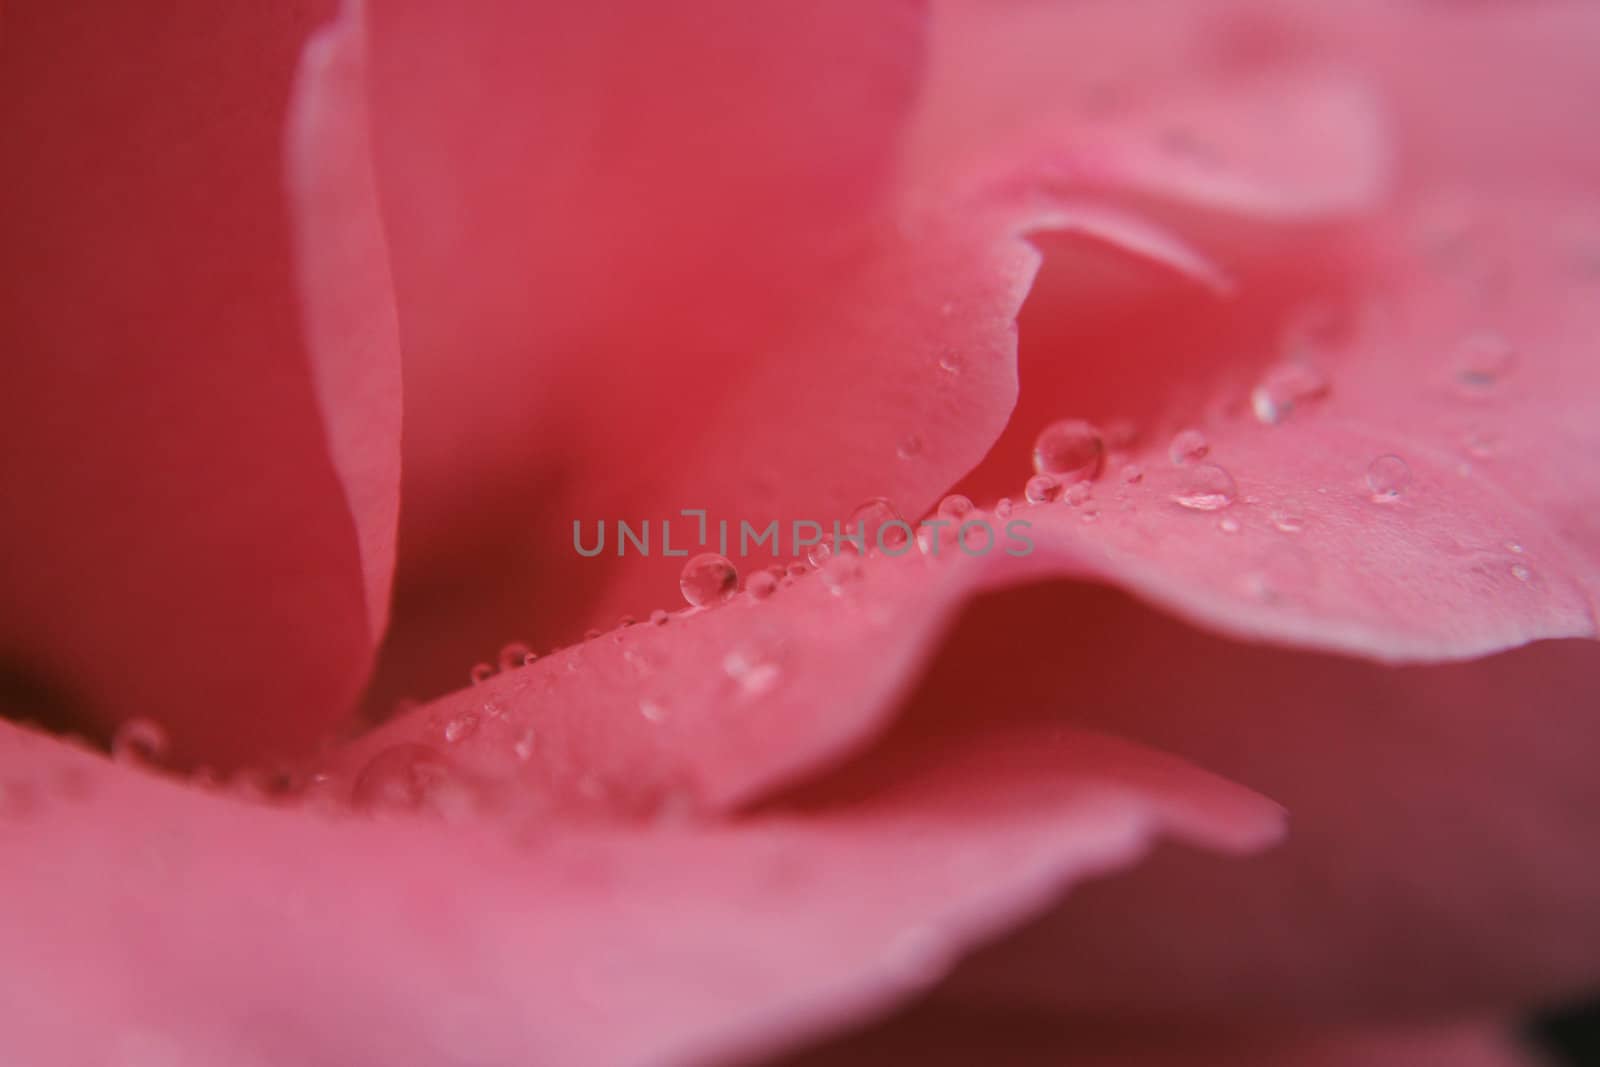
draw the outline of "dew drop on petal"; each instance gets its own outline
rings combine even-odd
[[[1076,481],[1097,478],[1103,468],[1105,445],[1101,432],[1093,425],[1081,419],[1064,419],[1051,423],[1042,430],[1036,439],[1033,452],[1033,463],[1036,473],[1054,475],[1064,480]]]
[[[472,667],[469,672],[469,679],[472,685],[482,684],[495,675],[496,669],[494,665],[484,662],[480,662]]]
[[[1226,517],[1219,520],[1217,525],[1220,532],[1227,534],[1237,534],[1240,530],[1240,525],[1237,520],[1230,517]]]
[[[802,577],[810,573],[811,568],[807,564],[797,562],[789,565],[787,569],[787,577],[792,580]]]
[[[1172,438],[1168,450],[1168,457],[1174,465],[1181,465],[1196,462],[1204,458],[1210,452],[1210,445],[1206,437],[1199,430],[1190,428],[1181,431]]]
[[[747,697],[754,697],[770,691],[778,683],[781,673],[777,665],[767,660],[757,653],[742,649],[737,649],[728,653],[723,660],[723,672],[737,684],[742,694]]]
[[[650,615],[649,620],[652,625],[659,626],[665,625],[670,622],[671,617],[669,613],[663,609],[658,608],[652,611]]]
[[[768,598],[774,594],[778,587],[778,579],[769,571],[764,569],[752,573],[746,581],[746,590],[753,598],[763,600]]]
[[[1037,504],[1056,502],[1060,500],[1064,492],[1061,482],[1051,475],[1039,474],[1029,479],[1025,487],[1025,497],[1030,503]]]
[[[807,562],[814,568],[819,568],[833,556],[834,550],[830,541],[824,540],[808,547],[807,553]]]
[[[1288,533],[1298,533],[1304,530],[1304,520],[1300,516],[1286,512],[1273,512],[1272,521],[1275,528],[1281,532]]]
[[[1281,423],[1293,413],[1326,396],[1330,390],[1327,378],[1310,366],[1294,363],[1285,363],[1268,370],[1252,390],[1250,396],[1251,408],[1258,421],[1272,426]]]
[[[1517,353],[1506,337],[1492,331],[1479,331],[1461,340],[1454,350],[1455,379],[1465,388],[1476,391],[1490,390],[1514,369]]]
[[[639,700],[639,712],[648,722],[657,723],[664,721],[666,714],[664,706],[657,701],[647,698]]]
[[[830,560],[818,571],[825,585],[834,595],[842,595],[864,575],[864,566],[859,556],[851,553],[840,553]]]
[[[164,729],[156,723],[148,719],[135,717],[124,721],[117,727],[111,742],[111,753],[115,762],[131,765],[158,765],[165,757],[169,748],[169,740]]]
[[[1511,565],[1510,572],[1515,579],[1525,583],[1531,580],[1532,574],[1531,570],[1526,565],[1519,563]]]
[[[478,717],[470,711],[447,721],[443,731],[446,741],[453,744],[462,740],[476,732],[479,722]]]
[[[532,756],[537,747],[537,733],[531,726],[524,729],[513,744],[513,753],[519,761],[527,762]]]
[[[945,497],[938,505],[937,511],[938,517],[959,522],[963,520],[974,511],[975,505],[968,497],[958,494],[953,494]]]
[[[1143,468],[1137,464],[1128,464],[1122,468],[1120,477],[1123,483],[1130,485],[1137,484],[1143,480],[1144,474]]]
[[[352,790],[352,804],[361,810],[413,811],[422,807],[436,789],[450,781],[453,776],[449,763],[434,749],[417,743],[401,743],[387,748],[375,755],[357,777]]]
[[[962,360],[957,354],[947,352],[939,358],[937,364],[940,370],[950,375],[955,376],[962,373]]]
[[[850,515],[846,532],[852,534],[860,533],[869,551],[884,548],[893,552],[906,544],[910,535],[897,508],[888,498],[874,497],[859,505]],[[847,551],[857,550],[854,543],[841,540]]]
[[[679,587],[686,601],[693,607],[710,607],[724,603],[736,593],[738,588],[738,571],[726,557],[713,553],[704,553],[690,559],[685,565],[681,573]]]
[[[1064,501],[1075,508],[1081,506],[1089,500],[1092,494],[1092,488],[1089,482],[1081,481],[1066,488],[1062,495]]]
[[[498,657],[500,671],[509,671],[523,666],[536,659],[536,655],[527,644],[519,642],[507,643],[501,650]]]
[[[996,516],[1002,519],[1009,519],[1012,515],[1014,510],[1014,506],[1011,498],[1001,498],[996,504],[994,509]]]
[[[1511,553],[1520,555],[1525,553],[1525,547],[1519,542],[1513,540],[1505,542],[1504,547]]]
[[[1083,511],[1080,516],[1081,522],[1088,524],[1097,522],[1100,514],[1098,510],[1090,508]]]
[[[1412,482],[1412,472],[1404,459],[1394,454],[1385,454],[1376,458],[1369,464],[1365,478],[1373,500],[1380,503],[1388,503],[1399,499]]]
[[[1220,466],[1209,464],[1196,464],[1187,468],[1182,474],[1173,493],[1173,502],[1188,509],[1202,511],[1213,511],[1225,508],[1233,504],[1237,491],[1236,484],[1230,473]]]
[[[917,435],[910,435],[900,441],[897,447],[897,456],[903,460],[909,460],[921,455],[924,446],[922,438]]]

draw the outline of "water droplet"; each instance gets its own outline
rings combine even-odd
[[[658,608],[652,611],[649,618],[651,624],[657,626],[662,626],[667,624],[671,621],[671,616],[666,610]]]
[[[1101,432],[1093,425],[1080,419],[1064,419],[1052,423],[1043,429],[1036,439],[1033,452],[1033,463],[1036,473],[1056,476],[1066,481],[1093,479],[1099,476],[1104,462],[1105,446]]]
[[[1120,477],[1123,483],[1131,485],[1137,484],[1143,480],[1144,474],[1143,468],[1137,464],[1129,464],[1122,468]]]
[[[1185,508],[1202,511],[1213,511],[1228,507],[1232,504],[1237,492],[1235,481],[1229,472],[1219,466],[1211,464],[1196,464],[1185,469],[1173,494],[1174,502]]]
[[[726,557],[713,553],[703,553],[689,560],[682,570],[679,583],[682,594],[687,602],[694,607],[712,607],[725,602],[738,591],[738,571]]]
[[[1403,458],[1394,454],[1385,454],[1374,459],[1367,469],[1365,480],[1375,502],[1388,503],[1400,498],[1412,481],[1412,472]]]
[[[811,568],[807,564],[797,562],[789,565],[787,569],[787,577],[792,580],[803,577],[810,573]]]
[[[1531,580],[1532,574],[1531,570],[1525,565],[1520,563],[1511,565],[1510,572],[1515,579],[1525,583]]]
[[[842,595],[864,575],[864,566],[859,556],[848,553],[841,553],[829,560],[826,565],[819,569],[819,573],[828,589],[835,595]]]
[[[361,810],[414,811],[423,807],[435,790],[453,779],[453,771],[442,755],[430,747],[415,743],[401,743],[385,749],[372,758],[356,779],[352,792],[352,804]]]
[[[1202,432],[1193,428],[1180,431],[1172,439],[1169,445],[1168,456],[1173,464],[1180,465],[1196,462],[1207,456],[1210,450],[1210,444]]]
[[[1499,441],[1496,435],[1483,431],[1475,431],[1468,434],[1462,441],[1462,446],[1469,456],[1482,460],[1491,459],[1497,454]]]
[[[1092,488],[1089,482],[1080,481],[1066,488],[1062,495],[1064,501],[1071,506],[1078,507],[1084,504],[1091,498]]]
[[[444,736],[447,742],[454,744],[470,736],[476,731],[479,724],[478,716],[470,711],[448,721],[443,730]]]
[[[637,621],[635,616],[629,614],[625,614],[619,617],[617,625],[617,629],[624,629],[635,625]]]
[[[1514,369],[1517,351],[1503,335],[1490,331],[1480,331],[1465,338],[1457,344],[1454,354],[1457,381],[1465,388],[1475,391],[1489,390]]]
[[[169,742],[166,732],[161,726],[148,719],[136,717],[123,722],[117,727],[111,742],[111,753],[115,762],[131,765],[159,765],[167,755]]]
[[[1220,532],[1227,534],[1237,534],[1240,530],[1240,524],[1234,519],[1230,517],[1226,517],[1219,520],[1217,525]]]
[[[969,498],[963,495],[953,494],[945,497],[938,505],[937,511],[938,517],[958,522],[962,521],[975,510],[975,506]]]
[[[537,734],[533,727],[529,726],[524,729],[513,744],[513,751],[518,760],[525,762],[531,758],[536,748],[537,742]]]
[[[639,713],[647,720],[653,723],[659,723],[664,721],[666,715],[665,708],[658,702],[647,698],[639,700]]]
[[[742,695],[753,698],[769,691],[777,684],[781,673],[777,665],[748,650],[737,649],[724,656],[723,667],[725,674],[739,686]]]
[[[1095,523],[1098,519],[1100,514],[1098,510],[1091,508],[1083,511],[1080,517],[1080,521],[1086,524]]]
[[[1273,526],[1281,532],[1288,533],[1298,533],[1304,531],[1304,519],[1294,514],[1283,512],[1273,512],[1272,517]]]
[[[482,684],[495,675],[496,669],[494,665],[480,661],[469,670],[469,679],[471,684],[476,685]]]
[[[1050,475],[1041,474],[1030,478],[1025,487],[1025,497],[1030,503],[1037,504],[1056,502],[1062,499],[1064,488],[1058,479]]]
[[[746,590],[755,599],[764,600],[773,595],[778,589],[778,579],[767,570],[763,569],[752,573],[746,581]]]
[[[996,516],[1002,519],[1009,519],[1012,515],[1014,510],[1014,506],[1011,498],[1001,498],[996,504],[994,509]]]
[[[956,353],[946,353],[940,357],[937,364],[939,369],[950,375],[959,375],[962,371],[962,361]]]
[[[1513,540],[1505,542],[1504,547],[1511,553],[1520,555],[1525,552],[1525,547],[1519,542]]]
[[[527,644],[519,642],[512,642],[504,646],[499,653],[498,661],[500,670],[505,671],[513,670],[532,662],[536,659],[536,655]]]
[[[1258,421],[1272,426],[1281,423],[1297,409],[1301,409],[1326,396],[1330,390],[1328,380],[1319,372],[1305,364],[1285,363],[1268,370],[1252,391],[1250,396],[1251,408]]]
[[[808,547],[807,559],[812,568],[820,568],[833,556],[834,552],[831,542],[826,539]]]
[[[848,521],[848,534],[860,533],[869,551],[883,548],[894,554],[906,544],[911,534],[894,504],[886,498],[876,497],[864,502],[853,511]],[[850,551],[857,551],[855,543],[840,541]]]
[[[897,454],[901,460],[909,460],[921,455],[924,446],[922,438],[918,435],[910,435],[900,441],[897,447]]]

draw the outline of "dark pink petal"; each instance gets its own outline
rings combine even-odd
[[[5,348],[0,493],[8,503],[0,568],[7,603],[0,652],[26,687],[61,707],[21,709],[101,731],[138,714],[167,725],[178,758],[227,763],[306,746],[345,710],[360,684],[381,617],[395,466],[393,352],[380,246],[358,187],[362,166],[342,133],[355,123],[340,113],[349,104],[313,70],[302,84],[293,159],[286,162],[285,132],[301,49],[318,16],[301,8],[261,9],[250,19],[208,4],[180,4],[159,17],[135,8],[74,9],[48,3],[7,4],[0,70],[0,134],[6,145],[0,334]],[[331,212],[350,215],[336,232],[321,226]]]
[[[793,798],[731,824],[622,828],[486,818],[453,828],[423,820],[326,820],[305,812],[253,806],[110,765],[6,727],[0,778],[1,907],[17,920],[0,926],[0,1002],[9,1005],[0,1056],[38,1066],[154,1060],[172,1064],[527,1063],[696,1063],[774,1051],[885,1009],[936,981],[959,952],[1045,906],[1074,882],[1136,861],[1153,836],[1168,831],[1196,844],[1233,850],[1266,844],[1279,824],[1274,806],[1201,773],[1116,742],[1064,731],[1022,747],[1001,742],[898,768],[898,774]]]
[[[841,1067],[895,1063],[927,1065],[983,1063],[1001,1067],[1208,1067],[1218,1064],[1247,1067],[1532,1067],[1541,1060],[1510,1036],[1509,1027],[1469,1024],[1356,1029],[1302,1030],[1271,1028],[1228,1030],[1197,1028],[1119,1028],[1083,1018],[1065,1019],[1019,1010],[989,1010],[934,998],[879,1024],[834,1040],[783,1061],[786,1067]]]

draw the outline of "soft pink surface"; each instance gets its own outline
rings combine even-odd
[[[105,730],[133,715],[161,721],[181,757],[228,765],[306,748],[349,711],[383,623],[398,460],[395,343],[364,324],[394,314],[372,230],[294,227],[301,210],[323,220],[363,204],[338,156],[353,148],[328,126],[305,140],[286,196],[284,132],[294,73],[315,16],[296,7],[234,18],[211,4],[179,4],[159,17],[133,6],[87,12],[50,3],[7,4],[0,67],[0,125],[5,141],[0,320],[8,360],[0,396],[0,494],[7,502],[0,567],[7,608],[0,634],[8,666],[79,728]],[[303,282],[317,287],[318,300],[299,304]]]
[[[0,739],[0,840],[8,865],[0,906],[28,921],[3,925],[0,958],[28,964],[0,969],[0,1002],[7,1006],[0,1051],[8,1063],[325,1064],[692,1063],[768,1051],[870,1013],[936,981],[964,948],[1041,909],[1077,880],[1134,862],[1159,833],[1233,851],[1270,843],[1282,823],[1277,807],[1209,776],[1120,742],[1059,729],[1021,745],[1003,738],[827,783],[733,824],[572,825],[527,812],[474,810],[471,824],[322,818],[200,793],[6,727]]]

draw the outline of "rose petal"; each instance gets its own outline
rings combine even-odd
[[[1600,648],[1591,642],[1548,642],[1464,664],[1400,668],[1236,642],[1197,631],[1110,591],[1058,584],[1005,593],[969,613],[911,704],[959,706],[996,686],[970,679],[976,663],[1002,679],[1007,702],[1057,709],[1067,720],[1160,746],[1273,795],[1294,812],[1291,837],[1275,854],[1227,870],[1175,855],[1158,856],[1139,877],[1094,889],[970,965],[957,979],[962,988],[998,1002],[1203,1019],[1350,1020],[1529,1009],[1584,993],[1600,976],[1590,945],[1598,935],[1592,903],[1600,889],[1591,825],[1596,802],[1592,709],[1600,698]]]
[[[294,72],[312,15],[295,9],[245,18],[199,3],[157,19],[132,9],[86,13],[50,4],[8,4],[0,92],[0,129],[8,142],[1,330],[9,353],[1,392],[5,438],[0,490],[10,506],[0,556],[8,607],[0,647],[19,684],[58,706],[20,709],[102,732],[136,714],[167,725],[177,758],[227,763],[305,747],[343,713],[360,685],[378,624],[381,517],[357,544],[348,497],[362,507],[386,493],[346,461],[356,452],[342,443],[340,467],[329,464],[327,437],[347,443],[357,431],[319,414],[317,390],[342,417],[348,384],[387,358],[379,329],[360,347],[334,343],[389,306],[368,272],[330,269],[372,263],[354,222],[333,249],[303,229],[295,252],[296,201],[285,201],[283,132]],[[300,196],[354,205],[360,199],[335,189],[350,173],[318,170],[310,143],[302,143],[296,174]],[[393,471],[395,441],[370,438],[361,451],[373,467]],[[318,286],[323,298],[299,310],[297,285]],[[368,549],[372,603],[363,596],[363,548]],[[335,275],[350,288],[322,289]],[[376,403],[348,412],[364,419]]]
[[[935,160],[894,154],[917,72],[915,23],[884,7],[863,27],[858,9],[837,11],[850,19],[848,78],[870,76],[871,92],[817,98],[812,75],[770,85],[815,47],[841,47],[786,28],[772,11],[725,16],[726,32],[747,35],[755,72],[721,54],[707,58],[669,17],[646,50],[625,34],[603,56],[648,71],[667,61],[699,72],[669,100],[634,98],[635,75],[596,101],[593,87],[608,69],[506,60],[507,43],[591,33],[586,16],[563,15],[560,32],[529,15],[442,28],[420,14],[379,19],[379,127],[393,126],[381,175],[394,225],[413,376],[406,576],[378,700],[442,689],[513,636],[540,645],[674,600],[675,569],[612,554],[579,563],[572,550],[571,521],[658,525],[686,508],[756,524],[802,517],[825,523],[882,494],[917,512],[983,456],[1015,400],[1011,319],[1038,260],[1022,235],[1066,231],[1225,291],[1228,279],[1165,226],[1103,202],[1106,194],[1256,211],[1289,199],[1314,216],[1348,208],[1353,189],[1366,196],[1375,131],[1366,112],[1296,126],[1342,164],[1309,168],[1334,191],[1322,196],[1264,151],[1239,161],[1228,189],[1196,176],[1173,182],[1125,142],[1076,123],[1095,180],[1057,190],[1058,160],[990,154]],[[695,102],[732,84],[768,100],[754,126]],[[644,108],[671,143],[635,131],[595,142],[617,107]],[[707,139],[738,147],[740,186],[706,160]],[[795,150],[833,160],[821,177],[788,165]],[[787,132],[779,152],[765,132],[776,124]],[[748,215],[761,214],[760,242],[751,242]],[[827,20],[808,8],[807,27]]]
[[[1428,1027],[1298,1031],[1268,1028],[1227,1032],[1202,1029],[1124,1030],[1082,1019],[1066,1020],[1019,1011],[989,1010],[933,998],[882,1023],[784,1060],[785,1067],[845,1067],[850,1064],[911,1063],[933,1065],[981,1062],[1002,1067],[1050,1064],[1062,1067],[1202,1067],[1222,1063],[1244,1067],[1495,1067],[1532,1066],[1541,1061],[1511,1038],[1508,1029],[1479,1024],[1433,1025]]]
[[[365,35],[361,0],[345,0],[338,23],[320,32],[306,45],[289,120],[289,186],[295,207],[297,275],[318,398],[329,436],[329,449],[357,526],[371,632],[379,636],[387,624],[399,506],[401,390],[398,329],[386,247],[372,170],[365,83]]]
[[[1056,734],[1050,747],[996,745],[903,770],[887,787],[809,795],[730,824],[630,830],[543,822],[442,827],[423,820],[326,822],[307,813],[250,806],[114,767],[5,726],[0,844],[8,872],[0,898],[7,914],[27,917],[0,929],[0,999],[12,1007],[0,1043],[6,1061],[40,1065],[160,1059],[164,1063],[686,1063],[768,1052],[882,1009],[935,981],[958,952],[1048,903],[1072,882],[1132,862],[1161,831],[1229,849],[1270,840],[1278,823],[1274,806],[1162,758],[1086,735]]]

